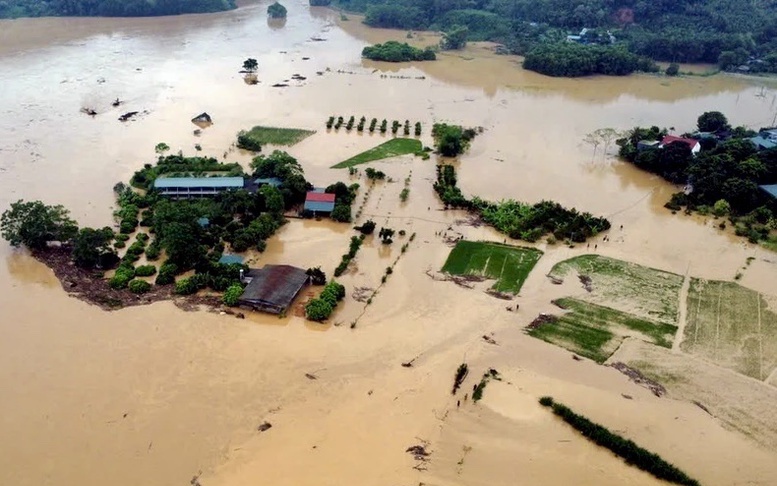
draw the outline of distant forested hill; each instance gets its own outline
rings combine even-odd
[[[100,16],[117,17],[174,15],[188,13],[200,13],[222,11],[236,8],[234,0],[0,0],[0,18],[34,17],[45,16]]]
[[[723,68],[734,68],[747,63],[753,71],[777,71],[777,0],[334,0],[335,4],[348,10],[365,12],[367,25],[393,28],[446,30],[453,25],[468,26],[471,40],[493,40],[503,43],[514,53],[523,54],[540,44],[565,40],[568,33],[577,33],[581,28],[609,30],[630,52],[663,61],[720,63]]]

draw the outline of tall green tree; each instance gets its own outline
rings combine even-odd
[[[40,201],[33,201],[27,202],[19,200],[5,210],[0,218],[0,234],[13,246],[17,247],[23,245],[33,249],[41,249],[46,247],[49,242],[67,242],[75,236],[78,230],[76,222],[69,217],[69,211],[60,205],[49,206]]]
[[[114,237],[114,232],[108,227],[97,229],[87,227],[79,230],[73,241],[73,251],[72,255],[74,263],[83,268],[93,268],[96,266],[106,267],[111,265],[107,263],[118,260],[115,251],[111,248],[110,244]]]
[[[697,126],[700,132],[716,132],[729,129],[731,128],[727,119],[723,113],[716,111],[709,111],[711,112],[706,112],[699,116],[697,120]]]
[[[455,25],[450,29],[443,33],[443,38],[441,42],[441,48],[445,50],[458,50],[463,49],[466,45],[469,32],[469,28],[465,26]]]
[[[258,61],[253,58],[249,58],[244,61],[243,66],[243,70],[247,71],[247,72],[251,73],[255,72],[258,68]]]

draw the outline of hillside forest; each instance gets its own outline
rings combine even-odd
[[[542,56],[542,63],[562,64],[579,54],[580,49],[566,47],[568,34],[578,35],[583,28],[587,29],[578,44],[593,49],[597,46],[624,50],[634,55],[632,59],[618,53],[619,58],[633,65],[634,70],[645,68],[637,61],[641,56],[657,61],[684,63],[717,63],[723,69],[756,72],[777,72],[777,2],[733,2],[729,0],[400,0],[333,0],[333,4],[348,11],[362,12],[366,15],[365,23],[371,26],[411,30],[429,29],[447,31],[457,26],[467,26],[469,41],[486,40],[502,43],[508,52],[529,57]],[[602,56],[600,50],[585,55],[595,61]],[[567,76],[562,69],[553,68],[559,72],[547,74]]]

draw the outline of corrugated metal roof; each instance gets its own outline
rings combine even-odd
[[[770,195],[775,198],[777,198],[777,184],[774,184],[770,185],[763,185],[759,186],[759,187]]]
[[[167,178],[159,178],[154,181],[154,187],[159,189],[170,188],[242,188],[244,185],[244,179],[241,177],[171,177]]]
[[[308,192],[306,198],[306,202],[335,202],[335,194],[329,193],[312,192]]]
[[[306,201],[304,205],[304,209],[308,211],[321,212],[332,212],[334,208],[335,204],[334,202],[307,201]]]
[[[769,149],[777,146],[776,142],[767,138],[761,136],[751,137],[750,141],[759,148]]]
[[[284,309],[288,307],[308,280],[305,270],[287,265],[266,265],[256,273],[245,289],[239,300],[261,305],[272,306]]]

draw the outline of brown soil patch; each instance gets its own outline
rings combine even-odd
[[[83,269],[72,263],[70,249],[66,247],[59,247],[33,251],[32,255],[52,270],[66,292],[71,296],[83,301],[97,306],[104,310],[111,311],[133,306],[148,305],[155,302],[168,300],[184,311],[198,311],[203,305],[213,311],[227,311],[221,308],[221,301],[218,295],[197,294],[189,296],[174,296],[172,285],[161,286],[153,285],[150,291],[144,294],[136,294],[126,289],[117,290],[110,287],[107,280],[100,271]]]

